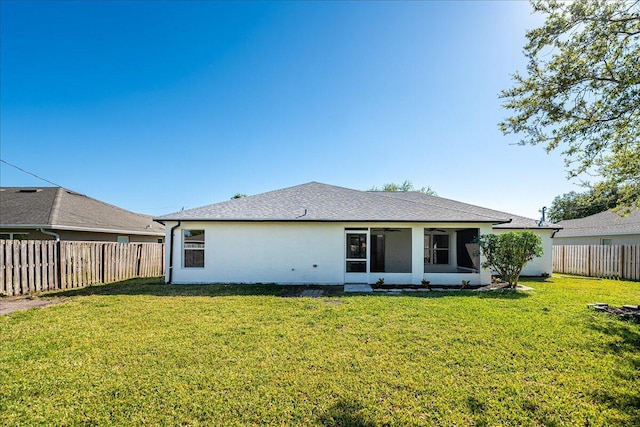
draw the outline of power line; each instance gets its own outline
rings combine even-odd
[[[62,186],[39,176],[20,167],[10,163],[0,158],[0,162],[5,163],[5,164],[21,171],[41,180],[53,185],[57,187],[62,187]]]

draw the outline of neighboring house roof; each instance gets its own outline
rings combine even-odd
[[[164,226],[154,222],[151,216],[134,213],[75,192],[59,187],[0,187],[0,228],[39,228],[63,230],[162,236],[164,235]]]
[[[559,238],[572,237],[614,235],[640,234],[640,209],[635,209],[624,217],[617,213],[611,211],[607,211],[592,215],[584,218],[560,221],[559,224],[564,228],[555,235]]]
[[[157,221],[272,221],[331,222],[482,222],[496,224],[506,223],[513,220],[516,216],[497,211],[414,192],[381,192],[356,190],[314,182],[310,183],[227,201],[158,217]],[[519,223],[526,224],[532,228],[539,228],[535,220],[517,217]]]

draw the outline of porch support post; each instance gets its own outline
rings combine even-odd
[[[484,269],[481,267],[482,263],[487,259],[485,257],[482,253],[479,260],[480,264],[480,284],[486,285],[491,283],[491,271],[488,269]],[[493,232],[492,225],[488,224],[485,224],[480,227],[480,235],[489,234],[494,234]]]
[[[424,226],[412,226],[412,284],[417,285],[421,284],[421,282],[424,276]]]

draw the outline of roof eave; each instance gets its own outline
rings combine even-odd
[[[622,231],[618,232],[603,232],[597,233],[597,232],[585,234],[577,234],[563,235],[557,237],[562,238],[585,237],[589,237],[612,236],[635,235],[640,235],[640,231],[633,231],[627,232]]]
[[[295,222],[318,223],[324,222],[331,223],[378,223],[382,222],[397,223],[482,223],[497,224],[508,223],[509,221],[484,220],[468,219],[453,220],[449,219],[445,220],[441,219],[314,219],[292,218],[217,218],[212,219],[210,218],[205,219],[201,218],[154,218],[153,220],[162,224],[171,221],[194,222]]]
[[[52,230],[63,230],[68,231],[89,232],[104,233],[119,234],[142,235],[162,236],[166,235],[164,231],[152,231],[134,230],[116,229],[94,228],[72,226],[56,225],[46,224],[48,225],[28,224],[0,224],[0,229],[20,228],[25,229],[36,229],[40,228]]]

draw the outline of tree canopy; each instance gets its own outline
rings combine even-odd
[[[562,150],[570,179],[585,173],[596,173],[606,187],[618,187],[620,194],[619,205],[630,206],[638,202],[640,191],[640,1],[578,0],[570,2],[532,0],[533,11],[546,15],[542,27],[527,31],[528,42],[523,49],[528,62],[526,74],[515,73],[512,77],[514,86],[501,92],[500,96],[511,116],[499,124],[504,134],[517,134],[521,136],[520,145],[543,145],[548,152],[557,148]]]
[[[397,192],[407,192],[411,191],[415,192],[419,192],[430,195],[438,195],[430,186],[418,188],[413,186],[412,181],[406,180],[399,184],[395,183],[388,183],[383,185],[381,189],[375,186],[367,191],[374,191]]]
[[[616,207],[620,196],[616,187],[609,189],[604,189],[592,188],[588,191],[579,193],[573,191],[559,196],[555,197],[551,206],[547,212],[549,221],[556,222],[564,220],[581,218],[611,209]]]

